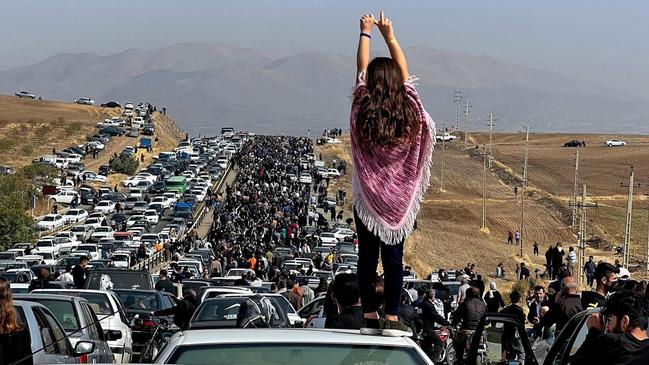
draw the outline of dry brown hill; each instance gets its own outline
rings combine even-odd
[[[448,268],[461,268],[469,262],[475,263],[480,272],[492,274],[498,261],[503,261],[510,274],[520,260],[518,247],[506,245],[507,232],[519,229],[521,218],[520,194],[515,196],[511,178],[521,174],[523,154],[523,134],[496,134],[494,138],[494,170],[487,173],[487,231],[481,231],[482,205],[483,163],[479,157],[471,157],[472,147],[464,151],[462,142],[450,143],[442,153],[441,143],[436,146],[430,188],[426,195],[418,220],[418,228],[406,242],[405,260],[421,274],[443,267]],[[530,141],[529,158],[529,176],[531,183],[525,198],[524,261],[533,268],[542,269],[544,252],[550,244],[560,241],[566,249],[572,245],[576,245],[575,230],[569,226],[570,212],[568,204],[573,184],[572,158],[575,149],[562,148],[563,142],[573,138],[587,141],[588,147],[580,150],[583,157],[580,181],[589,185],[589,201],[599,201],[600,208],[588,211],[587,238],[599,234],[606,240],[619,244],[624,228],[625,188],[619,188],[620,183],[628,178],[628,166],[635,163],[637,176],[647,176],[646,166],[639,166],[643,156],[649,152],[649,137],[635,136],[624,136],[629,143],[627,148],[610,148],[600,147],[601,142],[608,138],[623,136],[604,136],[600,135],[574,136],[555,134],[533,134]],[[647,213],[635,211],[631,253],[636,260],[643,261],[646,257],[640,253],[646,247]],[[343,145],[327,145],[316,148],[325,160],[344,158],[351,165],[348,136],[343,136]],[[616,259],[608,246],[603,248],[588,248],[586,254],[609,260]],[[333,186],[343,186],[350,192],[350,172]],[[471,134],[470,139],[474,145],[488,140],[485,134]],[[535,240],[541,245],[541,257],[532,257],[532,244]],[[440,191],[442,158],[444,161],[444,191]],[[344,209],[349,212],[351,208],[350,204]]]

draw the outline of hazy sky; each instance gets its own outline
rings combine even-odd
[[[649,2],[638,0],[551,0],[415,1],[289,0],[261,1],[231,0],[179,0],[77,1],[69,0],[15,1],[1,0],[0,25],[0,70],[33,63],[60,52],[92,52],[104,55],[132,48],[155,48],[186,41],[207,41],[226,42],[247,47],[276,48],[291,52],[314,49],[330,52],[353,54],[358,31],[358,17],[364,12],[378,13],[381,8],[394,21],[397,36],[403,46],[422,46],[489,56],[502,60],[575,75],[636,93],[649,99],[649,27]]]

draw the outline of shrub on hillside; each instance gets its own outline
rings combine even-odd
[[[0,250],[4,250],[10,247],[13,243],[20,242],[28,242],[32,240],[34,235],[33,224],[32,218],[26,213],[28,212],[30,195],[28,191],[30,185],[20,176],[18,175],[0,176]]]
[[[529,290],[534,288],[537,284],[537,280],[531,277],[528,278],[524,280],[521,280],[517,281],[512,287],[512,292],[516,291],[520,293],[522,299],[528,298],[528,294]],[[508,302],[509,295],[504,299]]]
[[[129,156],[121,155],[116,158],[113,158],[110,166],[113,171],[124,174],[129,175],[133,175],[137,170],[139,166],[139,162],[136,158]]]

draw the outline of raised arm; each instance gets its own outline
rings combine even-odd
[[[376,24],[384,38],[389,50],[392,59],[398,66],[402,75],[403,81],[405,81],[410,77],[407,64],[403,51],[394,36],[392,24],[390,20],[386,18],[383,11],[381,11],[379,19]]]
[[[369,63],[370,51],[370,46],[371,32],[374,25],[376,21],[373,15],[369,14],[366,14],[361,17],[360,22],[360,32],[357,54],[357,73],[355,76],[357,77],[360,72],[366,70]]]

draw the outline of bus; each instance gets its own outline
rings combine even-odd
[[[178,196],[183,195],[187,187],[186,184],[186,178],[183,176],[174,176],[167,179],[165,187],[165,192],[173,192]]]

